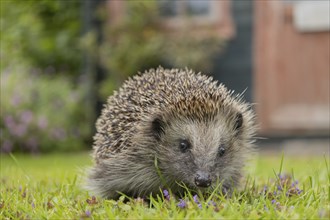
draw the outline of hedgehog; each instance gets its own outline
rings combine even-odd
[[[159,194],[163,188],[171,190],[175,194],[183,192],[187,189],[204,191],[221,187],[222,191],[229,192],[239,185],[245,161],[254,149],[255,117],[251,105],[243,101],[241,95],[235,95],[222,84],[210,77],[187,69],[166,69],[159,67],[134,76],[126,81],[119,90],[114,92],[108,99],[96,123],[96,133],[94,137],[93,153],[94,165],[89,171],[87,179],[87,188],[95,194],[108,199],[116,199],[122,194],[131,197],[146,197]]]

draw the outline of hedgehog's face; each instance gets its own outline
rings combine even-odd
[[[191,119],[175,119],[165,123],[158,118],[153,121],[153,129],[157,143],[157,154],[159,162],[159,166],[168,182],[182,182],[192,188],[202,188],[215,187],[218,183],[222,183],[223,187],[231,188],[231,185],[236,185],[240,175],[240,171],[242,167],[244,155],[248,150],[249,146],[245,146],[244,139],[245,132],[244,117],[241,113],[236,113],[229,117],[220,113],[212,119],[195,121]]]

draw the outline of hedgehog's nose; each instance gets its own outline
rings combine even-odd
[[[196,186],[201,187],[209,187],[211,184],[211,178],[209,174],[204,172],[197,172],[196,176],[195,177],[195,182]]]

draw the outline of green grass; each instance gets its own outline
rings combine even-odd
[[[184,199],[186,203],[186,208],[177,207],[179,200],[172,195],[169,200],[160,198],[151,200],[149,204],[141,200],[136,199],[129,202],[123,202],[123,198],[117,201],[102,199],[89,194],[80,187],[81,180],[79,170],[91,164],[90,156],[86,153],[77,154],[57,154],[36,156],[18,155],[13,156],[7,155],[1,155],[1,174],[0,219],[72,219],[87,218],[98,219],[102,218],[115,219],[127,218],[132,219],[190,219],[194,218],[199,219],[236,219],[240,218],[261,219],[329,219],[330,215],[329,203],[330,199],[330,186],[329,159],[324,157],[285,157],[282,162],[282,155],[264,156],[256,157],[251,163],[246,171],[247,175],[240,189],[230,198],[226,198],[222,195],[216,194],[208,198],[198,197],[201,208],[193,200],[193,195],[189,194]],[[299,193],[291,184],[295,179],[299,181],[297,187],[303,191]],[[277,174],[281,171],[289,175],[279,180]],[[206,205],[211,199],[215,204]],[[279,185],[283,187],[282,191],[276,189]],[[266,185],[268,190],[263,190]],[[277,190],[277,195],[272,194]],[[289,191],[290,195],[285,194]]]

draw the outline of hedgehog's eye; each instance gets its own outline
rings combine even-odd
[[[234,129],[237,130],[238,130],[242,127],[243,123],[243,117],[241,113],[237,113],[236,117],[235,118],[235,122]]]
[[[221,158],[225,153],[225,149],[223,145],[221,144],[219,148],[218,149],[218,154]]]
[[[181,139],[183,140],[180,140],[179,144],[179,148],[182,153],[184,153],[188,151],[191,147],[191,146],[188,140],[184,139]]]

